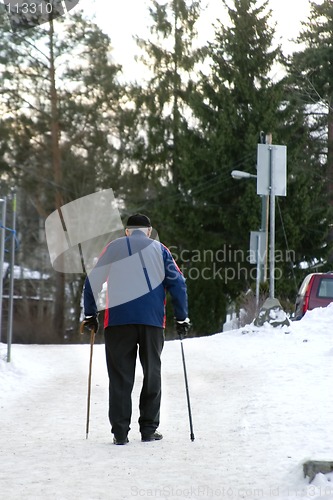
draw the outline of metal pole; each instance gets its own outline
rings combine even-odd
[[[87,406],[86,427],[86,439],[88,439],[89,430],[90,414],[90,403],[91,387],[92,369],[93,349],[95,337],[95,330],[91,328],[90,349],[90,359],[89,368],[88,385]]]
[[[256,287],[256,310],[258,313],[259,307],[260,291],[261,271],[262,257],[260,254],[260,238],[261,237],[257,236],[256,241],[256,255],[257,266]]]
[[[182,335],[180,335],[181,348],[183,365],[184,371],[185,384],[187,400],[189,418],[190,430],[190,437],[191,441],[194,441],[195,437],[194,436],[193,428],[192,417],[190,402],[189,392],[187,374],[185,360],[184,350],[183,348]]]
[[[1,343],[2,323],[2,314],[3,292],[3,284],[4,264],[5,242],[5,236],[6,214],[6,197],[0,200],[1,206],[0,235],[1,233],[0,250],[0,341]]]
[[[7,362],[11,361],[12,330],[13,324],[13,310],[14,288],[14,274],[15,254],[16,232],[16,193],[13,193],[12,200],[12,230],[11,245],[10,268],[10,281],[9,294],[8,317],[7,342]]]
[[[275,285],[274,281],[275,275],[275,195],[274,188],[275,190],[274,181],[273,149],[271,146],[269,149],[269,157],[270,179],[270,247],[269,251],[270,255],[269,257],[270,263],[270,279],[269,294],[270,298],[274,298],[275,294]]]
[[[268,224],[269,200],[269,196],[263,195],[261,197],[262,202],[261,215],[261,226],[260,230],[262,233],[262,235],[265,239],[265,243],[264,248],[265,246],[264,254],[261,258],[260,273],[260,278],[261,282],[267,282],[267,269],[268,247]]]

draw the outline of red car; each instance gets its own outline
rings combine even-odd
[[[325,307],[333,301],[333,273],[312,273],[307,275],[300,286],[296,300],[295,309],[295,319],[298,320],[303,317],[307,310],[311,310],[320,307]]]

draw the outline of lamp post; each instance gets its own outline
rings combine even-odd
[[[262,144],[258,144],[257,159],[257,195],[269,196],[270,202],[270,242],[269,251],[270,271],[269,273],[270,277],[269,281],[270,283],[269,294],[271,299],[275,298],[275,196],[287,196],[287,190],[286,176],[287,172],[287,149],[285,145]]]
[[[270,244],[269,248],[270,252],[269,254],[270,270],[270,280],[269,278],[270,286],[270,298],[275,298],[275,191],[273,169],[273,152],[272,147],[269,147],[269,189],[270,211]]]
[[[269,295],[272,300],[275,294],[275,199],[276,196],[286,196],[287,192],[286,183],[287,157],[287,150],[286,146],[281,145],[263,144],[258,144],[257,159],[257,175],[237,170],[233,170],[231,174],[234,179],[240,179],[257,178],[257,194],[262,196],[262,224],[261,231],[264,232],[264,228],[267,227],[267,220],[268,206],[267,199],[270,198],[270,231],[269,260],[270,264],[269,281]],[[268,234],[266,229],[265,234]]]
[[[235,179],[242,179],[257,178],[257,175],[252,174],[247,172],[237,170],[233,170],[231,173],[231,176]]]
[[[257,264],[256,285],[256,306],[259,307],[260,289],[260,282],[266,281],[266,266],[265,264],[267,255],[266,248],[267,232],[266,228],[267,214],[266,215],[267,207],[267,197],[262,195],[262,209],[261,226],[259,232],[251,232],[251,237],[250,250],[255,249],[255,259],[251,259],[250,262]],[[238,170],[234,170],[230,173],[232,177],[237,180],[254,178],[257,179],[257,175],[247,172]]]
[[[268,217],[269,213],[268,208],[268,196],[261,195],[262,202],[261,223],[260,232],[267,234],[268,230]],[[256,178],[257,180],[257,175],[242,171],[238,170],[233,170],[230,175],[235,179],[239,180],[244,179]],[[262,266],[261,277],[261,281],[266,282],[266,273],[267,251],[267,244],[265,241],[265,248],[264,257],[261,262]]]
[[[6,197],[0,199],[0,341],[1,343],[2,323],[2,307],[3,299],[2,301],[3,293],[3,284],[4,268],[5,246],[5,238],[6,216],[6,207],[7,201]]]

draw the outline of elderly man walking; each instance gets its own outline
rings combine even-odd
[[[137,352],[144,372],[139,404],[139,427],[142,442],[158,441],[164,436],[157,431],[160,421],[161,383],[161,357],[164,341],[166,291],[171,296],[178,333],[186,334],[189,327],[187,293],[185,280],[170,252],[163,244],[150,238],[152,229],[150,219],[144,214],[134,214],[128,218],[124,236],[113,241],[106,246],[93,269],[85,281],[84,292],[84,325],[90,328],[98,329],[98,296],[105,282],[107,286],[104,325],[106,360],[109,379],[109,417],[114,444],[121,445],[128,443],[128,433],[130,429],[132,406],[131,396],[134,383]]]

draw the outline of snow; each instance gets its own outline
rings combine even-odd
[[[333,410],[332,380],[333,376],[333,304],[325,308],[308,312],[302,320],[281,328],[255,328],[251,326],[206,337],[188,338],[183,341],[190,393],[195,441],[191,442],[180,344],[179,340],[166,342],[162,356],[163,372],[163,390],[160,431],[165,435],[162,441],[142,444],[138,430],[138,400],[142,376],[139,363],[133,395],[133,413],[130,443],[125,446],[113,446],[107,416],[108,382],[102,343],[94,345],[89,439],[85,439],[87,387],[90,345],[12,345],[12,363],[6,363],[6,345],[0,344],[0,486],[1,498],[8,500],[55,500],[184,499],[275,499],[283,500],[306,499],[333,499],[333,475],[318,474],[311,484],[303,476],[302,464],[308,460],[333,460],[332,432]]]
[[[14,279],[24,279],[37,280],[48,279],[50,275],[43,273],[39,272],[41,271],[32,270],[28,268],[16,265],[14,265],[13,269]],[[4,275],[6,275],[7,271],[9,271],[9,269],[10,263],[4,261],[3,266]]]

